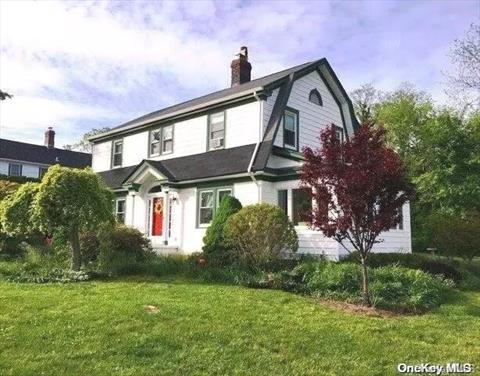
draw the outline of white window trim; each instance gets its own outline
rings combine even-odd
[[[174,124],[168,124],[170,125],[165,125],[149,131],[149,136],[148,155],[151,157],[156,157],[158,156],[172,154],[174,150]],[[152,136],[154,132],[158,132],[156,131],[160,132],[158,143],[159,145],[159,152],[157,153],[151,153],[152,147],[154,140]],[[169,127],[173,128],[172,129],[172,134],[171,139],[164,140],[164,129]],[[165,141],[169,141],[171,140],[172,142],[172,150],[170,151],[164,151],[164,143]]]
[[[126,216],[126,198],[117,198],[115,201],[115,217],[116,221],[121,223],[125,224]],[[118,205],[122,200],[124,203],[124,209],[121,213],[118,209]],[[119,214],[123,214],[124,219],[122,223],[118,220],[118,216]]]
[[[213,199],[211,210],[212,210],[212,221],[215,213],[215,207],[216,199],[215,190],[213,189],[201,189],[203,190],[199,190],[197,197],[198,197],[197,212],[198,219],[197,221],[198,227],[202,228],[203,227],[207,227],[209,226],[211,222],[206,223],[202,223],[200,222],[201,218],[201,209],[209,209],[210,207],[208,206],[202,207],[201,204],[202,199],[201,198],[203,193],[212,193]]]
[[[221,112],[217,112],[209,114],[208,117],[207,132],[208,130],[207,139],[207,143],[208,143],[207,147],[208,151],[224,149],[226,146],[226,111],[219,111]],[[211,124],[212,126],[211,118],[216,115],[220,114],[224,115],[223,116],[223,138],[223,142],[222,146],[216,147],[212,147],[211,145],[213,138],[211,138]]]
[[[299,137],[298,133],[299,129],[299,118],[298,113],[295,112],[290,110],[286,109],[282,118],[283,139],[283,143],[284,147],[293,150],[298,150],[299,144],[298,146]],[[294,141],[295,145],[291,145],[286,143],[285,140],[285,115],[289,114],[287,115],[293,115],[294,119],[295,119],[294,130]]]
[[[23,165],[20,163],[14,163],[10,162],[8,166],[8,176],[23,176]],[[14,174],[16,175],[11,174],[12,168],[12,166],[19,166],[19,173],[18,175]]]
[[[111,160],[112,169],[116,168],[120,168],[123,166],[123,162],[124,144],[123,139],[118,139],[113,141],[112,142],[112,162]],[[121,152],[119,153],[115,153],[115,147],[117,143],[121,143]],[[121,162],[119,165],[115,165],[115,157],[116,155],[120,155],[121,157]]]
[[[222,192],[229,191],[231,196],[234,197],[234,191],[233,186],[219,186],[221,187],[206,188],[202,188],[198,189],[196,194],[197,200],[197,205],[196,203],[197,211],[197,228],[205,228],[209,226],[212,222],[201,224],[200,221],[200,214],[201,194],[204,192],[213,192],[213,209],[212,220],[215,215],[217,210],[219,206],[219,193]]]

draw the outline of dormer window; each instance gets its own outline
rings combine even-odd
[[[169,154],[173,152],[173,125],[167,125],[169,126],[164,126],[158,129],[152,130],[150,133],[150,141],[149,156],[157,156],[165,154]]]
[[[123,140],[115,140],[117,141],[113,141],[112,154],[112,166],[113,168],[122,166],[123,145]]]
[[[323,106],[323,103],[322,98],[318,90],[317,89],[313,89],[312,91],[311,89],[309,96],[309,100],[310,102],[320,106]]]
[[[292,149],[298,150],[298,111],[291,109],[285,110],[283,118],[283,135],[284,147]]]
[[[225,112],[218,112],[220,113],[210,114],[208,122],[208,150],[222,149],[225,145]]]

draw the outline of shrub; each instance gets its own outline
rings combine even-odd
[[[448,256],[458,256],[470,261],[476,256],[480,256],[480,213],[473,212],[463,217],[456,215],[434,214],[429,217],[426,226],[431,237],[429,241],[429,246],[437,249],[439,253]]]
[[[83,265],[87,265],[96,262],[98,258],[100,250],[100,243],[97,232],[93,231],[87,231],[80,234],[80,246],[82,261]]]
[[[433,276],[420,270],[414,270],[396,266],[385,266],[370,270],[370,292],[373,306],[404,311],[417,312],[427,310],[440,305],[448,289],[452,287],[452,282],[437,276]],[[305,267],[304,280],[308,291],[313,295],[356,302],[361,301],[361,293],[358,281],[361,277],[360,265],[349,263],[335,263],[326,261]]]
[[[32,202],[39,189],[39,185],[36,183],[25,183],[13,193],[0,202],[0,223],[3,231],[10,235],[26,235],[32,233],[35,227],[32,223]]]
[[[138,264],[144,262],[153,255],[153,253],[150,241],[139,230],[123,225],[118,224],[114,226],[109,226],[101,230],[99,236],[99,267],[101,271],[116,274],[129,274],[135,272]]]
[[[203,251],[209,263],[216,265],[222,266],[232,263],[230,250],[225,238],[224,229],[226,222],[230,216],[239,211],[242,207],[241,203],[235,198],[231,196],[227,196],[223,198],[210,226],[209,226],[203,239],[204,244]]]
[[[457,282],[462,279],[462,275],[454,261],[447,262],[447,260],[435,259],[430,256],[425,254],[407,253],[373,253],[369,255],[369,266],[372,268],[376,268],[386,266],[396,265],[408,268],[421,270],[430,274],[439,275]],[[355,252],[342,259],[342,262],[352,262],[356,261],[357,256]]]
[[[235,262],[242,264],[254,269],[264,267],[269,263],[281,259],[282,253],[289,252],[296,252],[298,248],[298,238],[293,225],[284,212],[277,205],[262,204],[258,204],[245,207],[228,219],[225,228],[225,235],[229,245],[232,247],[232,256]]]
[[[430,275],[419,270],[415,270],[394,266],[387,266],[372,270],[371,277],[372,280],[370,285],[373,305],[384,308],[394,308],[398,310],[416,312],[431,309],[440,305],[448,288],[453,285],[440,277]]]

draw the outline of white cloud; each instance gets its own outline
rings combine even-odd
[[[113,125],[150,111],[218,89],[229,86],[229,62],[241,44],[249,46],[254,76],[258,77],[290,66],[326,56],[349,91],[364,82],[375,82],[383,89],[392,89],[403,81],[409,80],[441,98],[440,73],[447,61],[445,51],[469,21],[465,16],[471,3],[422,3],[415,7],[399,2],[342,3],[322,1],[271,2],[213,1],[166,2],[144,1],[88,1],[75,2],[2,0],[0,4],[0,87],[15,95],[14,99],[5,101],[0,106],[0,125],[3,137],[20,138],[41,134],[46,126],[61,124],[67,134],[57,135],[69,143],[93,126]]]

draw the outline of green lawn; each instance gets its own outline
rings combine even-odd
[[[162,282],[137,279],[124,279],[120,281],[38,285],[0,282],[0,375],[188,375],[193,374],[216,375],[243,374],[270,375],[394,375],[397,362],[418,363],[472,362],[480,368],[480,292],[460,292],[439,309],[426,315],[382,318],[348,313],[320,304],[309,298],[278,291],[249,289],[230,286],[201,284],[185,281]],[[158,313],[148,313],[145,308],[149,304],[159,308]]]

